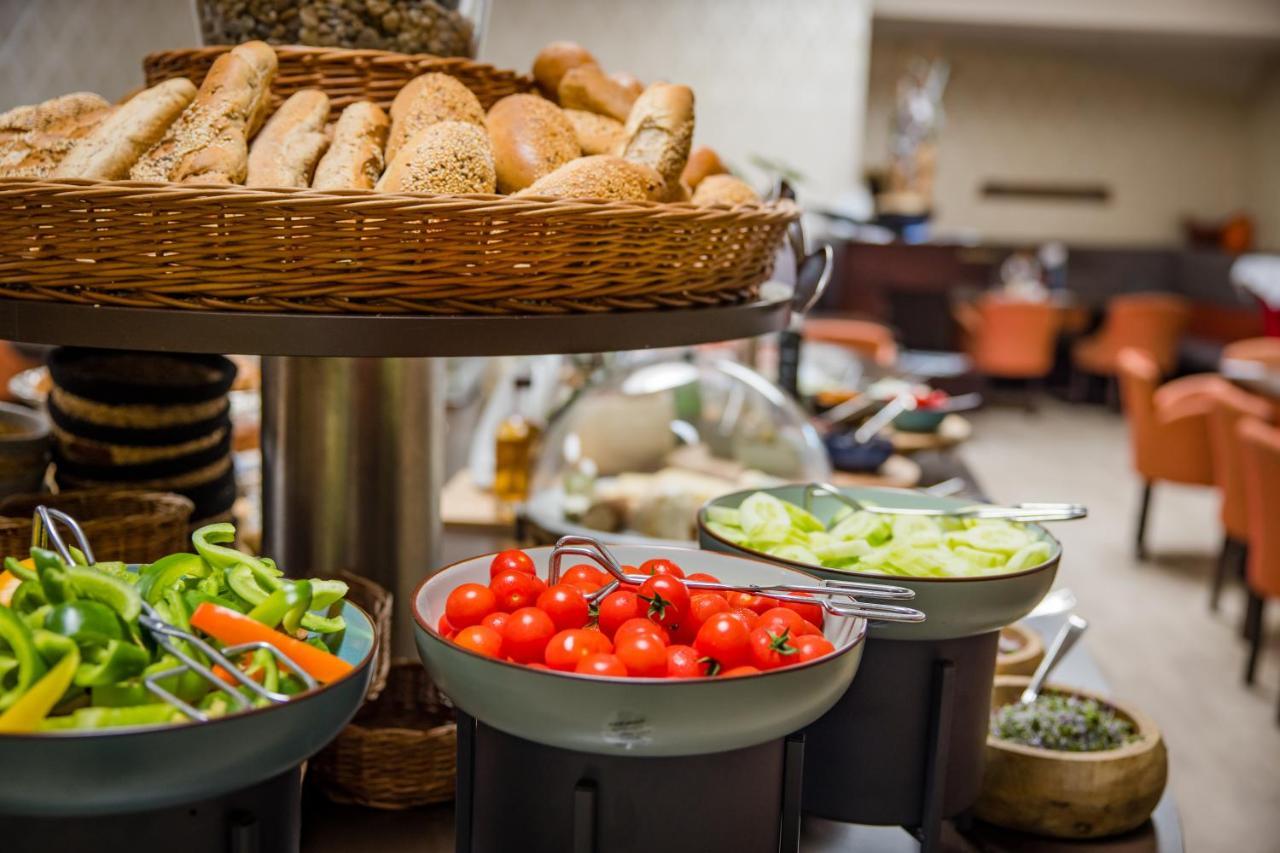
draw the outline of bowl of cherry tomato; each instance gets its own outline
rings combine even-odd
[[[548,584],[553,547],[506,551],[454,563],[427,578],[414,593],[415,637],[420,657],[437,685],[462,710],[500,731],[550,746],[595,753],[646,756],[694,755],[743,748],[785,736],[815,721],[845,693],[858,668],[867,631],[864,618],[829,614],[816,602],[779,601],[759,594],[698,588],[696,582],[767,585],[820,583],[804,573],[764,561],[675,547],[615,546],[610,549],[627,575],[643,577],[643,582],[608,588],[613,579],[596,562],[578,556],[563,561],[557,583]]]

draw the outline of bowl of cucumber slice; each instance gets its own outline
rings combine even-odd
[[[805,484],[729,493],[704,504],[697,517],[701,548],[771,560],[826,580],[860,580],[908,587],[917,593],[912,605],[926,612],[928,620],[921,624],[872,625],[872,635],[892,639],[933,640],[957,638],[998,630],[1028,614],[1052,587],[1062,550],[1059,542],[1040,525],[999,520],[894,514],[893,509],[955,509],[973,504],[970,500],[936,496],[908,490],[855,487],[841,488],[840,493],[869,509],[855,510],[832,494],[812,494],[807,501]]]

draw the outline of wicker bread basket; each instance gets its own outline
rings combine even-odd
[[[227,187],[71,180],[0,179],[0,297],[133,307],[339,313],[514,314],[640,310],[733,304],[751,300],[770,272],[785,230],[800,214],[791,201],[727,206],[522,198],[494,195],[447,195]],[[423,71],[438,70],[461,78],[485,104],[531,87],[527,78],[470,61],[357,50],[280,47],[281,68],[272,91],[277,99],[309,85],[326,89],[336,109],[363,96],[387,105],[402,85]],[[145,59],[149,83],[183,73],[197,80],[226,46],[153,54]]]
[[[36,494],[11,496],[0,503],[0,556],[26,556],[32,544],[32,512],[40,504],[63,510],[78,521],[92,544],[96,558],[105,561],[150,562],[171,553],[189,550],[188,523],[194,506],[190,500],[175,494],[156,492],[103,489],[64,492],[58,495]]]

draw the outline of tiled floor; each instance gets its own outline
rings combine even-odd
[[[1241,683],[1245,646],[1237,634],[1243,595],[1238,587],[1227,590],[1220,613],[1211,614],[1207,608],[1208,580],[1219,543],[1216,497],[1206,490],[1157,486],[1147,540],[1153,559],[1142,565],[1133,560],[1132,539],[1139,484],[1129,467],[1125,428],[1120,417],[1099,407],[1048,403],[1038,416],[1011,409],[991,408],[975,416],[975,436],[962,452],[990,495],[996,500],[1074,500],[1089,505],[1090,518],[1054,527],[1065,546],[1059,584],[1070,587],[1080,599],[1079,612],[1092,622],[1085,641],[1102,666],[1118,697],[1146,710],[1163,729],[1170,749],[1171,779],[1181,809],[1188,851],[1272,853],[1280,849],[1280,727],[1275,723],[1280,681],[1280,606],[1273,606],[1257,684],[1249,690]]]

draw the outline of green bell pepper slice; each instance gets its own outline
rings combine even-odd
[[[20,561],[12,557],[6,557],[4,561],[4,568],[17,577],[23,580],[29,580],[34,581],[38,580],[38,574],[34,569],[23,565]]]
[[[43,628],[45,619],[48,613],[52,610],[53,606],[48,604],[44,604],[28,612],[21,615],[21,617],[27,626],[33,630]]]
[[[90,689],[93,707],[128,707],[149,704],[156,701],[157,697],[148,690],[144,684],[132,681],[97,686]]]
[[[335,579],[314,579],[311,581],[312,587],[312,600],[311,609],[318,610],[325,609],[345,597],[349,590],[349,586],[346,582]]]
[[[240,601],[223,596],[206,593],[198,588],[183,593],[183,598],[189,612],[193,612],[202,603],[212,603],[232,609],[238,612],[246,613],[250,608]]]
[[[17,702],[33,684],[44,676],[47,668],[36,647],[30,630],[18,614],[10,608],[0,607],[0,652],[6,651],[16,662],[16,667],[10,667],[6,678],[0,682],[0,711],[4,711]]]
[[[176,553],[167,556],[141,570],[141,579],[138,584],[139,592],[148,603],[154,604],[159,600],[165,591],[187,578],[202,579],[210,575],[211,570],[206,562],[198,555],[186,553]]]
[[[90,599],[103,603],[110,607],[127,623],[135,623],[141,613],[142,597],[133,585],[90,567],[73,566],[65,569],[71,585],[78,597]]]
[[[278,577],[283,574],[272,561],[258,558],[224,545],[234,542],[236,533],[233,524],[224,522],[205,526],[196,530],[192,535],[192,542],[198,554],[211,566],[216,569],[230,570],[242,564],[251,566],[267,575]]]
[[[150,655],[143,649],[133,644],[117,640],[112,640],[102,647],[91,647],[85,653],[86,661],[77,668],[74,679],[74,684],[81,687],[97,687],[115,683],[137,676],[145,670],[150,662]]]
[[[52,666],[73,650],[78,652],[78,647],[74,640],[61,634],[46,630],[42,628],[32,629],[32,637],[38,653],[42,659],[47,665]]]
[[[16,612],[25,614],[30,613],[49,603],[39,580],[24,580],[16,589],[10,601],[10,607]]]
[[[312,585],[308,580],[284,582],[248,613],[250,617],[274,629],[283,623],[285,632],[295,633],[299,630],[301,622],[312,602]]]
[[[38,548],[32,548],[31,553],[45,598],[49,603],[56,604],[73,599],[77,596],[72,588],[66,567],[56,553]]]
[[[49,609],[42,627],[46,630],[69,638],[79,645],[105,644],[111,641],[125,639],[125,634],[115,610],[97,601],[87,599],[76,601],[64,602],[53,606]]]
[[[52,732],[74,730],[167,724],[183,721],[187,718],[175,708],[162,702],[143,705],[124,707],[91,707],[81,708],[66,716],[50,718],[40,725],[41,731]]]

